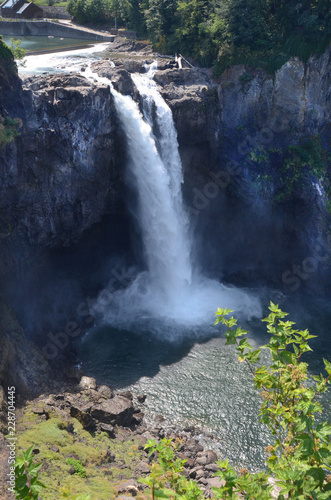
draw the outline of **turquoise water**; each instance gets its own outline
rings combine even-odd
[[[49,38],[46,36],[26,36],[14,37],[3,35],[3,39],[6,44],[10,46],[10,38],[21,39],[21,48],[22,48],[28,51],[36,51],[48,49],[58,49],[78,46],[85,45],[95,45],[96,42],[89,40],[84,39],[64,38],[57,37]]]

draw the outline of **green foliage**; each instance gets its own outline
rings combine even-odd
[[[152,500],[156,498],[177,498],[189,500],[196,500],[204,498],[201,488],[192,480],[188,480],[183,474],[185,461],[175,456],[180,444],[178,440],[175,442],[171,439],[163,438],[157,445],[155,440],[149,440],[145,447],[149,452],[150,455],[157,454],[157,461],[152,464],[150,473],[147,477],[139,479],[140,482],[149,486],[151,490]]]
[[[4,43],[2,39],[2,35],[0,35],[0,59],[13,59],[13,55],[12,52],[8,46]]]
[[[74,469],[74,473],[78,475],[80,477],[85,478],[86,476],[86,471],[83,466],[81,462],[81,461],[78,460],[73,458],[69,458],[65,461],[68,465],[72,465]]]
[[[166,53],[181,53],[185,56],[194,58],[197,63],[206,66],[213,66],[216,74],[233,64],[242,64],[263,68],[272,73],[292,56],[297,56],[305,61],[314,53],[321,54],[331,41],[331,12],[329,0],[305,0],[299,3],[295,0],[280,3],[273,0],[199,0],[69,0],[67,10],[79,22],[84,24],[89,22],[100,23],[110,22],[116,26],[129,25],[130,29],[135,29],[140,37],[147,35],[156,50]]]
[[[267,164],[269,161],[269,155],[267,150],[262,146],[258,146],[258,147],[254,149],[250,152],[248,156],[250,161],[251,161],[257,164]]]
[[[227,327],[227,344],[235,344],[239,362],[246,363],[253,377],[256,389],[260,391],[262,402],[260,414],[260,421],[268,426],[274,438],[274,442],[266,448],[268,473],[251,474],[247,472],[239,477],[227,463],[220,463],[221,470],[217,473],[225,482],[225,486],[215,491],[217,498],[240,498],[239,493],[245,494],[245,498],[254,498],[271,499],[271,489],[267,481],[268,475],[274,476],[277,484],[281,489],[278,499],[290,498],[323,500],[331,497],[331,486],[326,473],[331,470],[331,424],[324,422],[317,423],[315,413],[322,413],[322,406],[318,399],[320,394],[326,392],[331,373],[331,363],[324,359],[324,364],[327,376],[320,375],[313,377],[314,384],[308,378],[308,364],[301,361],[301,356],[311,350],[308,342],[313,336],[306,330],[301,331],[293,328],[294,322],[284,320],[287,314],[280,310],[278,306],[270,302],[270,315],[262,321],[266,322],[270,338],[269,343],[259,349],[254,350],[245,337],[248,332],[237,326],[237,320],[228,316],[233,311],[226,309],[218,309],[216,313],[217,318],[215,324],[222,323]],[[267,349],[271,357],[271,366],[253,366],[259,362],[261,349]]]
[[[132,478],[132,472],[145,457],[145,452],[139,448],[140,442],[140,436],[128,436],[125,431],[119,428],[118,433],[118,439],[112,439],[104,432],[91,435],[77,420],[71,417],[66,418],[60,417],[56,412],[50,411],[48,420],[41,419],[40,415],[34,413],[35,408],[44,408],[45,402],[33,401],[25,405],[18,417],[17,424],[19,428],[17,441],[19,450],[26,450],[33,442],[39,450],[38,461],[44,463],[44,467],[40,471],[39,478],[47,487],[46,493],[40,495],[43,500],[58,500],[63,497],[73,500],[80,495],[89,494],[92,500],[109,500],[117,496],[113,485]],[[70,475],[70,466],[65,462],[70,456],[81,461],[86,472],[86,478],[75,473]],[[116,456],[115,462],[109,458],[109,450]],[[59,448],[54,452],[53,447]]]
[[[281,172],[282,173],[280,191],[276,197],[277,201],[282,201],[289,197],[293,192],[298,183],[308,175],[314,174],[319,181],[324,186],[326,194],[330,194],[330,180],[328,177],[329,166],[331,162],[329,157],[324,149],[318,136],[311,136],[301,141],[299,144],[289,146],[286,151]]]
[[[33,461],[33,445],[25,452],[23,452],[21,456],[16,459],[15,466],[15,495],[17,500],[38,500],[38,495],[42,488],[46,486],[38,480],[38,473],[42,465],[41,463],[35,464]]]
[[[61,498],[71,500],[90,500],[90,498],[91,498],[89,494],[83,494],[73,495],[70,488],[63,487],[60,489],[61,493]]]
[[[14,119],[9,116],[0,116],[0,147],[3,147],[10,142],[20,135],[18,129],[22,126],[22,122],[19,118]]]
[[[21,48],[20,46],[21,44],[21,40],[19,39],[11,38],[10,41],[11,42],[10,49],[16,61],[17,60],[22,62],[21,63],[21,64],[25,64],[22,61],[24,59],[26,52],[26,50]]]
[[[239,78],[240,83],[243,84],[251,81],[252,79],[251,75],[246,72],[244,72]]]
[[[76,21],[82,24],[94,23],[101,24],[108,22],[112,23],[116,27],[125,23],[130,17],[132,7],[132,3],[128,0],[69,0],[67,7],[67,11],[74,17]]]

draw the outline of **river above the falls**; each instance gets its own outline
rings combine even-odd
[[[15,36],[3,35],[2,38],[5,43],[9,46],[11,45],[11,39],[19,40],[21,41],[20,48],[21,48],[29,52],[42,51],[51,51],[56,50],[60,51],[64,49],[66,50],[70,48],[74,49],[77,46],[94,46],[96,42],[82,38],[72,38],[53,36]]]

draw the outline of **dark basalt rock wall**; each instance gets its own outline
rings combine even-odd
[[[121,142],[110,92],[104,85],[92,84],[79,75],[36,77],[24,83],[24,91],[14,94],[23,111],[23,126],[21,135],[0,151],[1,168],[0,175],[0,196],[3,209],[0,213],[1,238],[4,267],[1,272],[6,273],[8,261],[20,248],[36,255],[45,248],[67,246],[77,242],[85,231],[107,214],[120,214],[123,210],[123,160]]]
[[[319,247],[317,240],[322,238],[326,244],[330,218],[328,199],[322,184],[308,164],[299,183],[295,184],[289,197],[281,202],[277,200],[282,182],[282,155],[290,144],[299,144],[303,138],[319,136],[325,151],[330,151],[331,137],[331,50],[329,49],[319,58],[314,56],[305,64],[295,58],[289,61],[274,76],[242,66],[235,66],[224,72],[217,83],[207,71],[187,68],[181,70],[167,69],[156,73],[155,79],[161,88],[161,92],[173,111],[185,173],[185,196],[198,235],[196,250],[198,256],[203,255],[205,270],[217,275],[237,280],[270,282],[283,286],[282,274],[293,265],[300,264],[306,257],[314,258]],[[317,279],[317,288],[323,289],[318,282],[327,276],[330,265],[326,264],[312,273]],[[306,285],[313,286],[314,280],[306,280]]]

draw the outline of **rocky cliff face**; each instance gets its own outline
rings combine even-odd
[[[25,113],[24,132],[19,139],[9,145],[2,153],[4,168],[1,173],[1,199],[6,208],[7,224],[11,226],[20,237],[30,245],[39,247],[66,245],[78,240],[84,230],[99,220],[103,214],[116,211],[120,197],[119,175],[114,162],[116,117],[113,109],[109,90],[103,86],[93,85],[77,74],[66,77],[59,76],[41,77],[25,82],[23,100]]]
[[[16,287],[15,304],[20,312],[24,296],[29,297],[42,293],[40,278],[45,272],[47,249],[72,245],[79,240],[84,232],[108,214],[120,215],[123,203],[123,187],[121,161],[114,161],[122,152],[120,136],[117,132],[116,117],[112,104],[111,96],[107,87],[90,83],[80,75],[39,77],[26,81],[22,85],[15,72],[9,73],[7,63],[1,72],[2,102],[8,104],[2,110],[5,116],[18,117],[22,120],[20,135],[14,140],[0,148],[0,197],[1,201],[0,220],[0,272],[2,289],[6,292]],[[1,314],[0,338],[1,346],[0,384],[15,384],[18,391],[25,394],[34,393],[43,389],[42,379],[49,379],[49,368],[38,350],[29,344],[20,327],[20,333],[9,331],[4,321],[7,315]],[[33,333],[33,322],[25,325]],[[13,312],[13,322],[17,321]],[[25,289],[24,295],[19,291]]]
[[[331,144],[331,74],[330,70],[331,52],[329,48],[321,58],[313,57],[305,65],[297,59],[290,60],[274,76],[242,66],[233,67],[224,72],[217,83],[208,72],[195,69],[167,69],[156,73],[155,78],[173,112],[177,127],[180,148],[185,170],[185,187],[186,199],[198,231],[204,242],[200,251],[216,274],[221,267],[234,277],[268,278],[282,284],[282,275],[287,266],[301,262],[305,257],[315,255],[317,246],[316,239],[322,237],[326,241],[330,216],[327,208],[330,188],[330,166],[327,159],[322,167],[313,165],[311,156],[304,159],[305,152],[299,150],[300,161],[287,148],[291,145],[300,145],[305,141],[320,138],[320,156],[326,158]],[[223,248],[221,253],[214,248]]]
[[[19,398],[23,395],[33,395],[47,388],[51,373],[50,367],[36,347],[29,342],[12,309],[0,294],[0,411],[4,417],[6,411],[5,398],[2,386],[7,390],[8,386],[15,386]],[[8,201],[11,192],[13,206],[17,203],[17,193],[14,186],[18,183],[17,168],[17,149],[14,141],[5,146],[0,144],[0,177],[1,181],[0,188],[1,195],[0,210],[0,275],[6,274],[10,268],[15,267],[14,260],[15,249],[8,244],[8,238],[17,219],[10,220],[10,208]],[[6,120],[16,118],[18,124],[24,117],[24,111],[22,98],[23,94],[20,80],[17,74],[17,69],[10,52],[0,40],[0,137],[5,137]],[[7,421],[5,428],[7,433]],[[3,280],[1,284],[3,289]]]
[[[226,197],[233,196],[249,203],[259,195],[260,200],[273,198],[275,181],[264,183],[262,193],[257,178],[262,173],[266,180],[278,161],[272,161],[272,151],[285,149],[288,145],[298,142],[300,137],[319,134],[322,138],[323,145],[327,146],[331,136],[330,118],[331,54],[329,49],[321,58],[313,57],[306,65],[295,59],[288,62],[273,76],[241,66],[229,68],[216,83],[209,71],[192,68],[175,69],[172,61],[161,61],[160,70],[154,75],[162,94],[172,109],[178,133],[178,139],[185,172],[185,191],[192,213],[200,212],[207,199],[208,205],[221,205]],[[0,152],[4,166],[1,175],[1,198],[5,207],[5,218],[0,216],[3,236],[8,234],[8,239],[16,236],[28,246],[42,248],[69,245],[79,240],[85,230],[101,220],[103,214],[118,214],[122,209],[124,180],[125,146],[117,126],[117,119],[111,95],[105,85],[92,84],[81,75],[32,77],[24,82],[24,92],[17,101],[24,107],[24,134]],[[139,96],[130,76],[130,72],[144,71],[142,60],[118,59],[113,69],[107,61],[94,64],[94,71],[111,79],[118,90],[139,100]],[[299,196],[303,203],[316,205],[314,225],[323,230],[323,200],[317,187],[318,179],[311,178],[295,196]],[[205,186],[214,179],[222,193],[215,201],[212,191],[204,195]]]

